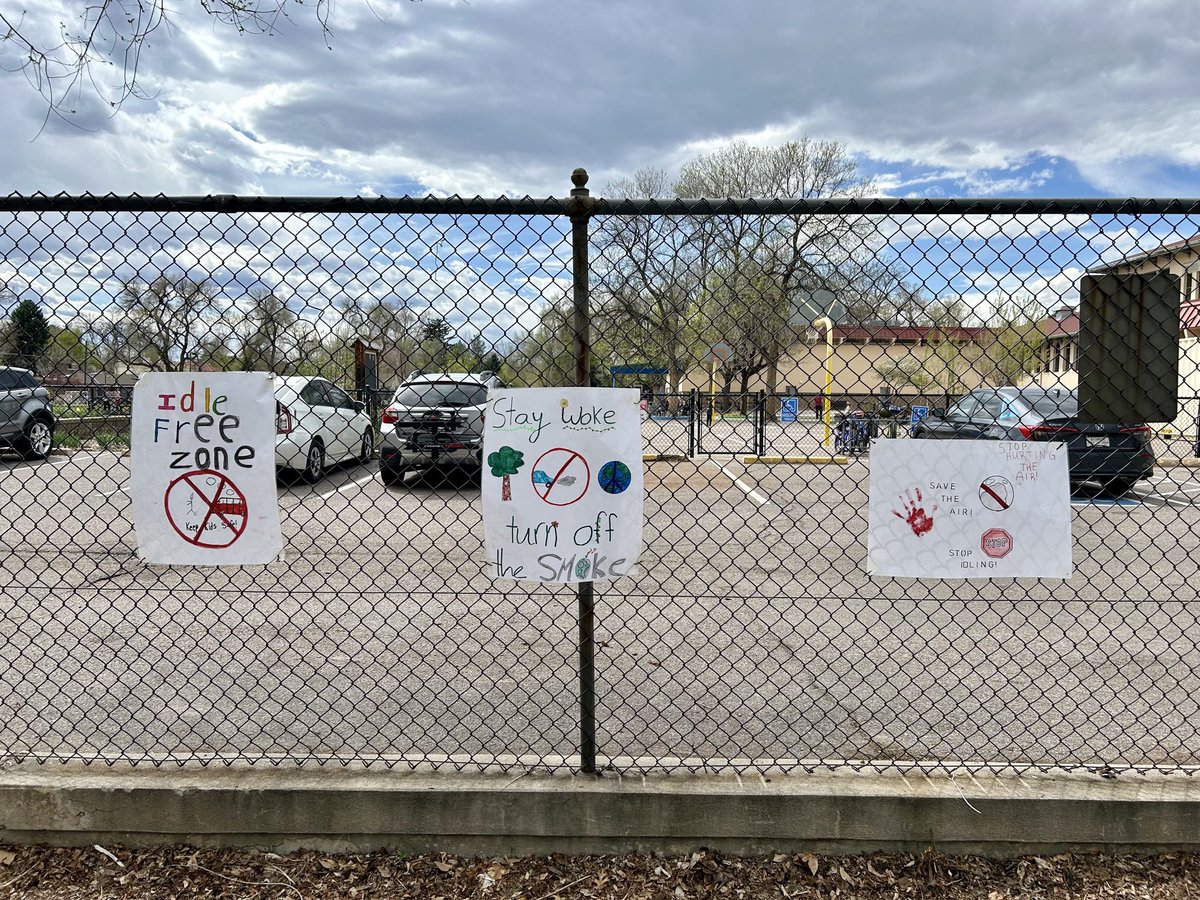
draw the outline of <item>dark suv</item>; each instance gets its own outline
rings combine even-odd
[[[936,409],[914,426],[912,432],[913,438],[1024,441],[1059,441],[1066,444],[1070,482],[1073,486],[1088,481],[1097,482],[1116,495],[1126,494],[1138,481],[1152,477],[1155,463],[1151,442],[1151,429],[1144,423],[1106,424],[1087,424],[1077,420],[1078,404],[1076,391],[1057,388],[1002,387],[978,389],[962,397],[947,410]]]
[[[28,459],[41,460],[49,456],[54,446],[55,419],[51,411],[49,392],[40,385],[30,370],[0,366],[0,443],[14,448]]]

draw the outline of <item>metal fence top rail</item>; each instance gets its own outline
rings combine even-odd
[[[763,215],[862,214],[930,216],[943,215],[1013,215],[1064,214],[1095,215],[1200,214],[1200,199],[1130,198],[1006,198],[985,199],[953,198],[926,199],[894,198],[770,199],[729,198],[693,199],[625,199],[590,197],[587,201],[594,215]],[[22,195],[14,193],[0,198],[0,212],[168,212],[191,213],[316,213],[520,215],[570,215],[578,198],[438,197],[308,197],[217,195],[193,196],[90,194]]]

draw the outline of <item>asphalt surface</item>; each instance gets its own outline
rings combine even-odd
[[[714,765],[730,760],[743,767],[851,762],[932,761],[988,766],[1186,766],[1200,762],[1197,574],[1200,480],[1192,469],[1167,468],[1123,502],[1086,490],[1073,503],[1074,576],[1067,581],[870,579],[865,574],[867,467],[861,459],[844,466],[761,466],[726,455],[647,463],[645,551],[638,576],[597,584],[597,739],[600,755],[619,768]],[[80,450],[39,464],[0,458],[0,526],[7,549],[0,603],[0,755],[96,759],[215,759],[556,764],[578,752],[578,709],[575,590],[494,580],[484,570],[479,487],[465,475],[411,475],[403,488],[384,488],[373,465],[342,466],[316,486],[285,482],[278,487],[286,559],[270,566],[215,569],[151,567],[138,560],[130,510],[127,457]],[[687,453],[687,431],[679,422],[646,422],[647,452]]]

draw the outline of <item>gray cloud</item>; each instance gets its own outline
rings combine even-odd
[[[302,20],[270,37],[220,30],[189,4],[174,38],[159,32],[142,58],[152,104],[133,100],[114,118],[98,106],[81,116],[91,132],[55,124],[30,144],[41,122],[38,102],[17,75],[0,79],[0,99],[12,113],[0,155],[11,189],[331,194],[359,191],[564,194],[572,167],[588,166],[595,186],[648,165],[672,167],[694,153],[738,136],[767,142],[806,134],[839,140],[884,173],[892,166],[922,166],[952,172],[964,190],[1054,193],[1054,170],[1008,171],[1036,157],[1054,157],[1071,166],[1098,191],[1116,193],[1197,193],[1188,171],[1200,162],[1193,124],[1199,103],[1186,76],[1196,59],[1200,7],[1185,0],[1099,4],[1022,1],[948,4],[923,0],[887,5],[860,0],[761,0],[751,5],[705,0],[445,0],[364,2],[345,0],[337,5],[330,50],[314,20]]]

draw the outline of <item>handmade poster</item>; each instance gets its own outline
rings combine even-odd
[[[868,570],[871,575],[925,578],[992,578],[1015,577],[1069,578],[1072,573],[1071,508],[1066,446],[1061,442],[879,439],[871,444],[868,546]]]
[[[529,388],[491,391],[486,408],[483,446],[482,501],[488,571],[496,578],[563,583],[606,580],[633,574],[641,550],[644,494],[639,396],[637,389],[573,388]]]
[[[242,373],[148,373],[139,378],[133,393],[131,432],[131,494],[139,553],[147,563],[174,565],[221,565],[266,564],[281,557],[282,545],[275,468],[275,403],[271,374]]]

